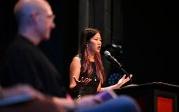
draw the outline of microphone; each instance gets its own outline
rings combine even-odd
[[[122,65],[118,62],[116,58],[113,57],[109,51],[105,50],[104,53],[105,56],[109,58],[117,64],[118,64],[119,67],[122,67]]]
[[[104,53],[105,56],[115,62],[124,73],[128,76],[129,76],[129,74],[122,66],[118,61],[117,59],[113,57],[109,51],[105,50]]]

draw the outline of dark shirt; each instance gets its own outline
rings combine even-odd
[[[37,46],[35,46],[30,42],[23,37],[22,36],[18,36],[16,40],[10,46],[7,52],[3,66],[1,68],[0,78],[0,82],[3,87],[6,87],[18,84],[28,84],[46,94],[55,96],[64,97],[66,93],[64,88],[66,88],[62,85],[62,81],[61,76],[54,66]]]
[[[82,73],[80,76],[80,80],[82,77],[87,78],[93,79],[86,85],[82,85],[84,86],[80,87],[79,91],[79,95],[84,96],[85,95],[96,94],[97,93],[97,89],[100,81],[96,73],[95,68],[96,70],[95,63],[93,62],[91,62],[93,69],[94,70],[93,73],[91,73],[88,77],[87,73]]]
[[[88,78],[92,79],[88,84],[84,85],[77,85],[74,89],[70,90],[72,91],[71,93],[74,98],[78,98],[82,96],[96,94],[97,92],[97,90],[100,80],[96,73],[96,71],[95,62],[91,62],[91,64],[93,68],[93,72],[90,74],[84,73],[80,73],[80,77],[79,79],[80,81],[82,77],[84,78]]]

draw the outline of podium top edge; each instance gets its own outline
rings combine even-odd
[[[159,87],[170,88],[174,88],[179,89],[179,85],[172,84],[163,82],[148,82],[150,83],[136,84],[130,84],[121,88],[121,89],[126,88],[136,88],[149,87]]]
[[[152,82],[148,83],[140,84],[142,85],[153,85],[166,86],[174,87],[179,88],[179,85],[172,84],[163,82]]]

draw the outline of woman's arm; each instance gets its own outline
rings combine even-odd
[[[76,85],[76,83],[75,79],[79,80],[81,66],[80,59],[79,57],[75,56],[72,61],[70,65],[70,88],[74,88]]]

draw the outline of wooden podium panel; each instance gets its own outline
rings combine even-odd
[[[129,95],[130,96],[134,98],[139,104],[142,110],[142,112],[177,112],[178,108],[179,108],[177,103],[179,98],[178,97],[179,85],[175,85],[162,82],[150,82],[152,83],[148,83],[137,85],[129,85],[122,88],[118,90],[115,90],[115,91],[118,95],[123,94]]]

